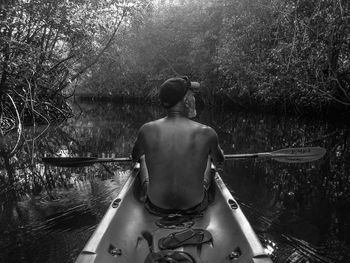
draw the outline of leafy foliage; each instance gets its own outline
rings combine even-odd
[[[223,41],[218,57],[225,80],[232,91],[232,95],[242,92],[265,105],[271,103],[293,105],[297,107],[316,108],[337,104],[349,105],[349,46],[349,3],[345,1],[242,1],[238,0],[231,3],[237,8],[229,10],[226,15],[223,31]]]
[[[0,15],[0,100],[0,161],[6,167],[9,186],[13,184],[14,175],[11,165],[12,158],[28,139],[22,132],[22,125],[53,124],[72,116],[71,109],[65,100],[71,95],[81,76],[87,73],[90,69],[108,49],[117,37],[121,28],[127,27],[141,13],[143,8],[148,5],[148,1],[134,0],[117,1],[105,0],[101,1],[93,0],[50,0],[44,1],[40,0],[9,1],[5,4],[1,4]],[[17,136],[17,140],[12,139]]]
[[[116,42],[110,53],[100,60],[98,70],[93,72],[90,78],[86,79],[84,87],[79,89],[79,95],[88,92],[94,94],[94,88],[101,87],[98,91],[103,95],[118,96],[145,97],[154,98],[156,93],[155,89],[166,77],[177,75],[184,75],[204,79],[211,75],[214,80],[216,64],[214,60],[216,51],[215,41],[218,37],[220,25],[220,14],[213,5],[212,1],[182,1],[183,5],[178,4],[174,6],[153,4],[144,15],[142,22],[133,24],[121,40]]]
[[[98,86],[99,95],[140,97],[155,96],[155,88],[166,78],[176,75],[186,75],[203,81],[204,85],[202,99],[208,104],[219,104],[218,97],[225,97],[238,104],[290,109],[297,112],[310,111],[324,111],[329,107],[346,109],[350,105],[349,76],[350,69],[349,58],[349,24],[350,10],[348,1],[314,0],[282,0],[232,0],[221,1],[215,0],[205,1],[161,1],[161,5],[155,1],[138,23],[128,28],[122,40],[114,45],[110,53],[101,59],[97,70],[92,72],[91,77],[85,81],[86,86],[80,90],[81,94],[88,91],[94,96],[94,88]]]

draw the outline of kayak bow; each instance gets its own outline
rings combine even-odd
[[[77,258],[76,263],[113,263],[117,262],[134,263],[154,262],[149,259],[166,254],[189,259],[192,258],[196,262],[220,263],[229,262],[260,263],[268,263],[272,262],[237,203],[225,185],[218,173],[213,168],[210,172],[214,173],[214,179],[209,191],[212,200],[202,216],[191,217],[189,224],[176,224],[169,227],[159,224],[161,218],[151,214],[145,209],[142,200],[142,190],[139,173],[142,169],[138,167],[133,170],[118,196],[113,201],[102,220],[86,245]],[[171,250],[160,250],[159,246],[160,242],[170,236],[176,235],[183,236],[189,233],[197,233],[201,228],[204,233],[209,233],[208,242],[198,245],[181,245]],[[164,262],[178,262],[176,261],[160,261]]]

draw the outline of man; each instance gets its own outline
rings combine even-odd
[[[192,82],[186,77],[175,77],[167,80],[161,85],[159,96],[162,104],[167,110],[167,117],[144,124],[140,129],[132,153],[133,160],[138,161],[144,154],[149,178],[149,184],[147,190],[147,202],[152,209],[161,212],[167,212],[201,210],[206,209],[203,205],[206,200],[205,183],[204,176],[209,157],[216,163],[220,163],[224,161],[224,154],[218,143],[218,137],[216,133],[212,128],[190,120],[196,116],[194,91],[200,87],[199,82]],[[206,178],[207,187],[208,186],[210,178]]]

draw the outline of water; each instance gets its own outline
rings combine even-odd
[[[350,204],[349,177],[350,163],[349,128],[342,124],[308,119],[287,118],[269,115],[201,109],[198,116],[199,121],[211,126],[216,130],[225,153],[246,153],[272,151],[287,147],[312,146],[321,146],[327,148],[327,154],[323,159],[315,162],[302,164],[286,164],[271,160],[227,160],[220,174],[239,203],[263,244],[276,262],[350,262],[350,252],[349,241]],[[54,153],[83,155],[116,156],[125,157],[129,155],[139,127],[145,122],[164,116],[163,110],[156,107],[136,105],[123,105],[82,103],[79,108],[75,105],[76,117],[57,127],[52,127],[44,134],[40,134],[44,129],[40,127],[26,129],[27,142],[13,163],[17,171],[16,186],[21,197],[19,202],[1,202],[0,227],[0,262],[73,262],[102,217],[111,201],[118,193],[127,176],[128,164],[99,164],[89,167],[67,169],[69,168],[44,167],[40,162],[41,155]]]

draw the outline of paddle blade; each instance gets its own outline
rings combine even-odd
[[[117,158],[108,158],[86,157],[45,157],[43,158],[42,159],[43,163],[54,166],[63,167],[79,167],[88,166],[92,165],[96,163],[117,162],[128,162],[132,161],[132,159],[127,157]]]
[[[301,148],[289,148],[276,151],[271,153],[271,157],[275,160],[280,162],[289,163],[302,163],[315,161],[321,158],[325,155],[326,151],[326,149],[321,147],[303,147]]]
[[[43,163],[48,165],[62,167],[79,167],[93,165],[98,159],[99,158],[91,157],[43,157],[42,159]]]

